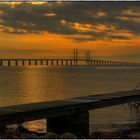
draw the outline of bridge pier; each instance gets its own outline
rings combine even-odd
[[[3,62],[4,61],[0,60],[0,66],[3,66]]]
[[[51,61],[51,65],[53,66],[54,65],[54,61],[52,59]]]
[[[8,60],[8,66],[11,66],[11,62],[12,61]]]
[[[59,62],[60,61],[56,60],[56,65],[59,66]]]
[[[48,60],[46,60],[46,65],[48,65]]]
[[[68,60],[66,60],[66,66],[68,66]]]
[[[93,64],[92,59],[90,62],[91,67]]]
[[[63,64],[63,60],[61,60],[61,66],[65,65]]]
[[[78,112],[70,115],[55,117],[51,118],[47,118],[47,131],[53,132],[55,133],[62,134],[66,132],[76,133],[80,132],[84,134],[88,134],[89,132],[89,112],[87,111],[83,112]]]
[[[43,65],[43,60],[40,60],[40,64]]]
[[[15,66],[18,66],[18,60],[15,60]]]
[[[36,66],[37,64],[37,60],[36,59],[34,63],[35,63]]]
[[[31,65],[31,60],[27,61],[29,62],[29,65]]]
[[[97,67],[99,67],[99,61],[97,61]]]
[[[22,65],[24,66],[25,65],[25,61],[23,59],[22,61]]]

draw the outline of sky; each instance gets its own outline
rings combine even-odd
[[[140,62],[140,2],[124,2],[119,2],[1,2],[0,5],[0,58],[33,58],[72,57],[74,48],[79,48],[79,57],[85,57],[84,49],[91,49],[92,55],[93,58],[97,59],[129,61],[136,62]]]

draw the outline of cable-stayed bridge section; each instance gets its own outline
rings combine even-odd
[[[18,58],[14,59],[10,58],[5,58],[7,59],[1,58],[0,61],[0,66],[25,66],[40,65],[45,66],[43,65],[50,66],[79,66],[84,65],[88,66],[101,67],[111,67],[115,66],[124,67],[131,67],[140,66],[140,63],[130,62],[113,61],[101,60],[92,59],[90,50],[86,50],[86,57],[84,58],[79,58],[78,55],[78,49],[74,49],[73,58]]]

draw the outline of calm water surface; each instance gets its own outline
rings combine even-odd
[[[134,89],[137,83],[140,82],[140,68],[98,68],[81,66],[79,67],[47,67],[43,66],[39,67],[5,67],[0,67],[0,106],[4,106],[11,105],[37,102],[56,100],[88,95],[102,94],[110,92],[121,91],[126,90],[130,90]],[[140,122],[140,116],[139,112],[134,107],[131,111],[128,106],[126,105],[121,105],[90,111],[90,129],[93,130],[93,125],[95,129],[114,129],[118,126],[122,124],[136,123]],[[25,123],[25,126],[32,130],[39,131],[44,131],[46,126],[45,124],[45,120],[36,121]]]

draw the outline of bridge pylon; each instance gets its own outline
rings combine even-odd
[[[77,65],[78,63],[78,49],[76,48],[74,48],[74,64]]]

